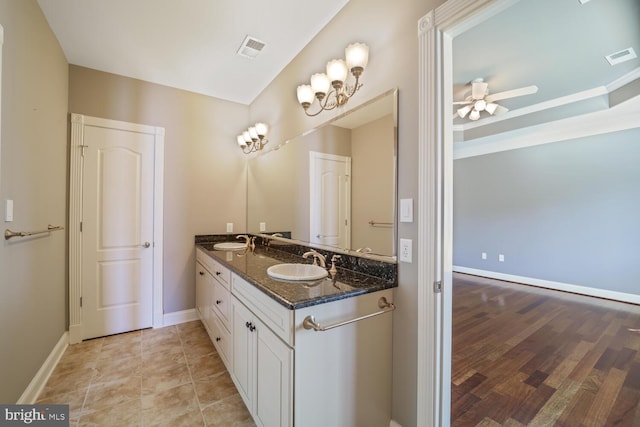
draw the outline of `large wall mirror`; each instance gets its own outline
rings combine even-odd
[[[262,234],[285,233],[285,237],[313,246],[395,259],[396,251],[397,133],[397,118],[398,92],[395,88],[351,110],[320,126],[250,159],[248,167],[248,179],[247,228],[250,233]]]

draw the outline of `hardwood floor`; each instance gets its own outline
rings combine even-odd
[[[452,425],[457,426],[640,426],[640,331],[640,310],[639,306],[526,286],[456,273],[454,277],[452,363]]]

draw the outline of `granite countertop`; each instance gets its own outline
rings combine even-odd
[[[395,282],[339,268],[335,278],[330,275],[326,278],[315,282],[292,282],[273,279],[267,275],[267,267],[282,263],[310,263],[310,260],[302,257],[268,247],[258,246],[252,251],[221,251],[213,249],[213,243],[198,243],[197,246],[214,259],[221,263],[279,303],[289,309],[293,310],[390,288],[398,286]]]

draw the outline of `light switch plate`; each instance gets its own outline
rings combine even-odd
[[[262,232],[266,231],[266,223],[264,222],[260,222],[259,225],[260,232]]]
[[[14,204],[12,199],[7,199],[5,202],[5,222],[9,222],[13,221]]]
[[[410,223],[413,222],[413,199],[400,199],[400,222]]]
[[[230,233],[233,232],[233,223],[227,223],[226,226],[226,231]]]
[[[400,239],[400,261],[403,262],[412,263],[412,240],[410,239]]]

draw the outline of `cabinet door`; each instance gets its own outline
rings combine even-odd
[[[252,313],[233,297],[232,304],[232,324],[233,331],[232,335],[233,347],[232,355],[233,361],[233,378],[238,390],[244,401],[249,411],[253,413],[255,370],[255,350],[256,336],[251,329],[255,323],[253,319]]]
[[[254,418],[259,427],[288,427],[292,425],[292,407],[293,350],[286,345],[261,322],[257,322],[255,332],[257,336],[256,355],[256,400],[254,406]]]
[[[198,262],[196,262],[196,308],[200,319],[205,322],[206,313],[209,303],[207,280],[208,271]]]

